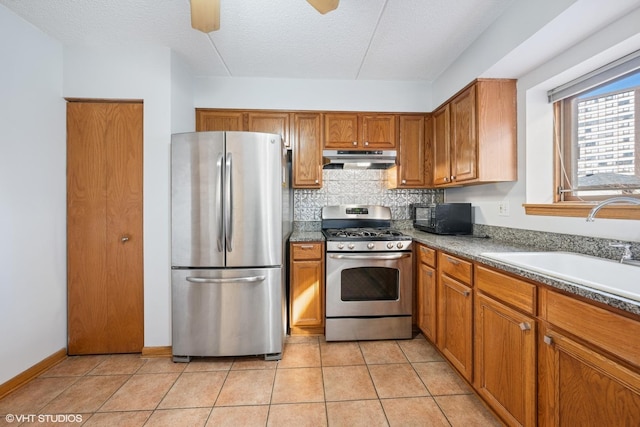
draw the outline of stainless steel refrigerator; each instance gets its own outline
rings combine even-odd
[[[173,360],[187,362],[193,356],[219,356],[264,355],[268,359],[280,359],[282,351],[286,325],[286,242],[291,231],[292,205],[287,152],[279,135],[250,132],[192,132],[172,135],[171,150],[172,224],[172,342]]]

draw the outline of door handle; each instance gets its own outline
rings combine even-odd
[[[223,171],[223,154],[219,153],[216,163],[216,166],[218,174],[217,178],[218,180],[217,192],[215,201],[216,205],[215,212],[217,216],[218,221],[217,226],[217,244],[218,252],[223,252],[223,245],[224,223],[222,210],[223,202],[223,184],[224,180]]]
[[[233,252],[233,197],[232,172],[233,162],[231,153],[227,153],[225,173],[226,177],[225,184],[226,187],[225,192],[225,213],[226,227],[225,233],[227,252]]]
[[[410,252],[405,254],[391,255],[343,255],[331,254],[330,258],[334,259],[359,260],[395,260],[403,258],[411,257]]]
[[[121,242],[123,243],[127,243],[125,242],[129,241],[130,237],[126,235],[123,235],[121,238]]]
[[[260,276],[256,276],[233,278],[214,278],[192,277],[187,277],[186,280],[193,283],[237,283],[239,282],[248,283],[264,281],[266,276],[261,275]]]

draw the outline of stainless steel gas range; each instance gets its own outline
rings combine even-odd
[[[389,207],[365,205],[325,206],[322,211],[322,230],[326,240],[326,341],[397,339],[412,338],[412,307],[413,291],[412,244],[411,237],[391,228],[391,212]]]

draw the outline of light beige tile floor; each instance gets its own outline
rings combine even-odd
[[[414,339],[397,341],[327,342],[321,337],[288,337],[281,361],[268,361],[255,357],[217,358],[194,358],[189,364],[173,363],[170,358],[143,358],[138,355],[117,355],[69,357],[29,383],[0,400],[0,426],[139,426],[293,426],[297,427],[342,426],[501,426],[500,422],[485,408],[469,387],[445,361],[430,343],[419,334]],[[21,423],[11,415],[28,421]]]

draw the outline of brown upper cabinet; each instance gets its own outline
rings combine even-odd
[[[324,119],[324,148],[329,149],[346,149],[357,150],[380,149],[396,149],[396,126],[397,116],[392,114],[335,113],[326,113]]]
[[[196,131],[240,131],[244,130],[243,119],[243,112],[220,110],[216,110],[196,109]]]
[[[398,152],[397,167],[389,169],[388,180],[392,188],[424,188],[431,184],[428,179],[428,175],[425,171],[428,166],[426,152],[431,143],[426,140],[426,135],[430,134],[431,124],[431,119],[429,115],[399,115],[398,146]]]
[[[250,110],[244,111],[226,110],[196,109],[196,131],[248,131],[280,134],[286,147],[291,147],[290,139],[291,113],[286,112]]]
[[[248,119],[247,131],[272,133],[281,135],[283,142],[286,147],[291,147],[290,138],[290,121],[291,114],[286,112],[251,112],[247,113]]]
[[[455,186],[506,181],[513,181],[517,179],[516,112],[516,81],[504,79],[478,79],[466,87],[433,113],[433,184],[437,187]]]
[[[292,165],[293,171],[292,186],[295,188],[322,188],[322,122],[320,113],[295,113],[293,116],[293,158]]]

